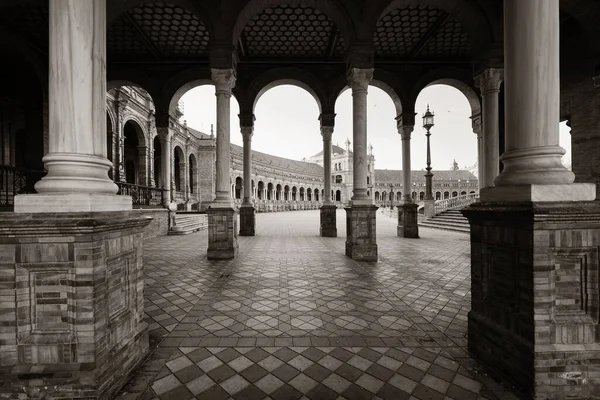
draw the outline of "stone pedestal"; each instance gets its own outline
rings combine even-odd
[[[509,380],[522,390],[527,398],[539,399],[592,398],[600,393],[600,331],[599,322],[600,302],[599,279],[600,202],[556,202],[552,203],[514,202],[510,203],[480,203],[463,210],[471,225],[471,250],[472,307],[468,317],[468,350],[492,371]]]
[[[426,219],[430,219],[434,217],[435,215],[435,200],[424,200],[424,216]]]
[[[337,237],[337,226],[336,217],[337,207],[334,205],[323,205],[320,209],[320,236],[325,237]]]
[[[214,205],[207,210],[208,220],[208,240],[207,259],[213,260],[231,259],[235,257],[238,251],[237,234],[237,218],[235,214],[235,209],[222,207],[214,207]]]
[[[418,205],[415,203],[407,203],[397,206],[398,210],[398,217],[397,236],[407,238],[419,238],[418,229]]]
[[[255,216],[255,208],[251,205],[244,205],[242,204],[239,210],[240,218],[240,227],[239,236],[255,236],[255,227],[256,223]]]
[[[354,206],[345,208],[347,214],[346,219],[346,227],[347,233],[345,254],[354,260],[361,261],[378,261],[378,250],[376,242],[376,211],[378,207],[374,205],[352,205]]]
[[[2,317],[0,353],[0,397],[23,398],[69,398],[112,399],[126,381],[130,372],[142,360],[148,349],[147,325],[144,321],[143,272],[142,254],[144,229],[153,218],[130,212],[66,213],[55,214],[45,213],[1,213],[0,218],[0,277],[0,313]]]

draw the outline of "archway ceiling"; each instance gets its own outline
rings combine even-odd
[[[386,58],[427,59],[469,59],[471,54],[472,44],[467,33],[459,23],[449,14],[441,10],[422,5],[415,5],[410,7],[393,10],[378,20],[374,36],[375,57]]]
[[[49,11],[47,1],[46,4],[33,4],[19,5],[4,7],[0,9],[0,27],[5,27],[9,29],[13,32],[18,33],[30,42],[36,48],[44,53],[48,53],[49,17]]]
[[[324,14],[312,8],[303,6],[279,6],[266,9],[256,16],[244,27],[240,40],[239,47],[241,59],[266,58],[282,57],[287,58],[295,57],[306,58],[342,58],[346,51],[343,39],[333,21]]]
[[[150,59],[191,58],[206,58],[208,53],[209,35],[202,21],[195,15],[180,7],[166,3],[157,2],[142,5],[127,11],[109,26],[107,30],[107,50],[109,61]]]

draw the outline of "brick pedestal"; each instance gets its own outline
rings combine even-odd
[[[10,392],[15,398],[61,398],[112,399],[119,388],[126,382],[128,375],[148,350],[147,326],[144,322],[143,272],[143,231],[152,218],[126,211],[99,213],[22,214],[6,213],[0,214],[0,333],[0,397]]]
[[[208,243],[207,258],[210,260],[215,260],[230,259],[234,258],[238,251],[237,234],[237,219],[234,208],[216,208],[212,207],[207,210],[208,220]]]
[[[320,209],[320,236],[325,237],[337,237],[337,226],[336,217],[337,207],[334,205],[323,205]]]
[[[256,222],[255,215],[255,210],[253,206],[249,205],[242,205],[239,210],[240,218],[240,227],[239,236],[255,236],[255,226]]]
[[[378,250],[376,242],[376,211],[378,207],[371,205],[354,205],[345,209],[347,214],[346,217],[347,233],[345,254],[354,260],[361,261],[377,261],[378,257]]]
[[[599,278],[600,202],[572,202],[568,203],[476,204],[462,211],[471,224],[472,274],[472,308],[468,317],[468,350],[493,372],[512,382],[525,393],[525,397],[535,399],[596,398],[600,392],[600,342],[599,315],[600,311]]]
[[[407,238],[419,238],[418,227],[418,205],[414,203],[407,203],[397,206],[398,210],[398,217],[397,236]]]

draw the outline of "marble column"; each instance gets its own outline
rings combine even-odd
[[[402,202],[397,207],[398,211],[397,232],[397,236],[408,238],[419,238],[418,227],[418,206],[413,200],[411,196],[410,184],[412,179],[411,174],[411,150],[410,145],[411,135],[414,129],[415,117],[415,112],[407,112],[396,118],[398,127],[398,132],[401,136],[402,144],[402,172],[403,184],[402,189],[403,193],[402,198]]]
[[[477,137],[478,165],[478,189],[485,187],[483,183],[484,183],[483,169],[484,162],[483,161],[484,157],[483,138],[481,122],[481,114],[477,114],[470,117],[472,122],[472,128]]]
[[[487,68],[475,78],[475,83],[480,90],[482,95],[483,138],[483,148],[484,152],[482,172],[484,177],[483,181],[485,185],[484,187],[494,186],[494,179],[499,175],[499,96],[500,86],[504,78],[502,69]]]
[[[66,1],[51,0],[50,5],[49,40],[49,153],[42,159],[48,174],[34,185],[38,195],[20,195],[15,197],[15,212],[57,212],[114,211],[131,209],[132,204],[130,196],[116,196],[119,187],[107,176],[112,164],[107,158],[106,111],[106,0],[94,2]]]
[[[211,75],[216,87],[217,108],[216,129],[216,197],[207,212],[208,216],[208,243],[207,258],[213,260],[234,258],[238,251],[237,234],[237,219],[231,196],[230,179],[230,104],[232,89],[235,85],[235,71],[231,69],[211,69]]]
[[[332,145],[331,141],[334,128],[335,114],[323,114],[319,117],[321,124],[321,133],[323,140],[323,160],[325,196],[323,200],[323,204],[320,209],[320,235],[324,237],[337,237],[337,221],[336,219],[337,207],[331,199],[331,167]]]
[[[367,193],[368,160],[367,151],[367,96],[368,86],[373,76],[373,69],[351,68],[348,77],[349,85],[352,91],[353,123],[353,195],[351,199],[351,207],[346,208],[347,215],[346,230],[346,245],[345,254],[355,260],[360,261],[377,261],[378,257],[376,239],[376,209]]]
[[[243,201],[240,208],[240,230],[239,232],[240,236],[255,236],[255,226],[256,222],[255,217],[255,209],[251,200],[251,183],[252,161],[251,144],[253,133],[254,114],[249,115],[240,115],[240,127],[243,138],[243,178],[244,194]]]
[[[171,148],[172,132],[168,127],[157,127],[157,134],[159,138],[161,146],[161,174],[163,194],[163,206],[168,207],[171,201],[171,176],[172,154]]]
[[[519,388],[525,398],[538,399],[593,398],[598,392],[596,373],[600,368],[600,337],[598,327],[598,244],[600,240],[600,205],[596,200],[595,184],[573,183],[575,176],[562,165],[561,160],[564,150],[558,146],[559,109],[559,0],[504,0],[504,51],[506,151],[501,157],[505,169],[495,178],[495,187],[481,189],[481,202],[462,210],[471,225],[471,309],[468,315],[468,350],[498,378],[511,382]],[[595,304],[588,303],[588,299],[594,299]]]

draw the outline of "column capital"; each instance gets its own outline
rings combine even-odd
[[[240,113],[238,115],[240,122],[240,127],[253,127],[255,119],[255,115],[253,113],[245,114]]]
[[[215,84],[217,93],[222,92],[229,94],[231,94],[231,90],[235,87],[236,78],[235,69],[211,69],[211,78]]]
[[[244,141],[250,141],[252,138],[253,134],[253,130],[254,130],[253,126],[240,126],[241,133]]]
[[[497,92],[500,90],[500,86],[504,79],[504,70],[496,68],[487,68],[482,72],[474,77],[475,85],[481,90],[482,94],[486,94],[492,92]]]
[[[395,118],[397,122],[397,128],[402,140],[410,140],[412,131],[414,130],[415,118],[416,113],[410,113],[406,112],[399,115]]]
[[[158,136],[160,141],[162,142],[166,142],[167,143],[171,141],[172,135],[172,131],[167,127],[158,127],[156,128],[157,132],[157,136]]]
[[[348,71],[348,75],[347,75],[350,88],[351,88],[353,93],[361,91],[367,91],[368,86],[370,82],[373,78],[373,68],[352,68]]]
[[[324,126],[322,125],[320,129],[321,130],[321,134],[323,138],[323,140],[327,141],[331,141],[334,128],[333,126]]]

